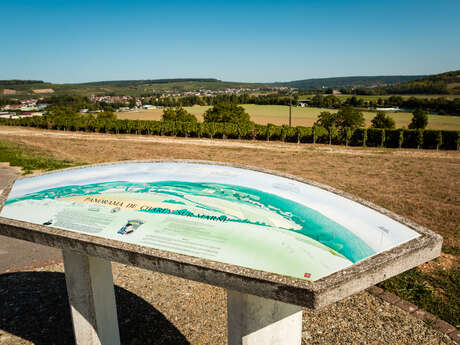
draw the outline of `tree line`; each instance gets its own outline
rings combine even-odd
[[[341,88],[340,91],[344,94],[369,95],[382,95],[401,94],[405,95],[416,94],[425,94],[429,95],[438,94],[449,94],[448,84],[443,81],[433,81],[426,80],[422,81],[414,81],[382,87],[378,87],[370,88],[366,87],[348,88]]]
[[[297,104],[298,96],[290,97],[285,95],[279,94],[253,95],[247,94],[242,94],[221,95],[209,96],[199,96],[195,95],[179,97],[152,97],[149,102],[149,104],[157,106],[173,107],[182,106],[184,107],[197,105],[204,106],[212,106],[221,103],[247,104],[270,105],[289,105],[292,101],[295,106]]]
[[[0,119],[0,125],[23,126],[60,130],[93,132],[102,133],[152,135],[206,138],[217,139],[237,139],[293,142],[298,143],[319,143],[339,145],[400,148],[453,149],[460,150],[460,131],[448,131],[413,129],[352,128],[348,127],[332,131],[318,125],[311,127],[295,126],[297,127],[277,126],[272,124],[260,125],[250,122],[233,123],[229,122],[192,122],[137,120],[121,120],[109,113],[100,113],[95,116],[75,114],[67,117],[51,115],[13,119]]]
[[[397,107],[405,109],[417,109],[419,108],[431,112],[435,112],[441,115],[460,115],[460,98],[456,98],[451,100],[443,97],[433,98],[420,98],[416,97],[404,98],[400,96],[391,96],[387,98],[380,98],[376,100],[367,100],[354,96],[342,99],[333,95],[324,95],[318,94],[311,98],[309,105],[314,107],[327,108],[339,108],[345,105],[349,105],[355,107],[369,107],[373,108],[378,107]]]
[[[34,84],[42,84],[45,82],[41,80],[0,80],[0,85],[5,86],[23,85]]]
[[[277,140],[301,143],[306,142],[350,145],[357,146],[404,147],[447,149],[459,149],[460,143],[460,134],[456,131],[442,131],[424,130],[427,124],[427,115],[421,108],[414,111],[412,121],[408,129],[394,129],[395,125],[394,120],[384,112],[378,112],[372,121],[372,128],[364,128],[364,116],[358,109],[348,106],[343,107],[337,112],[333,113],[326,111],[320,113],[316,122],[313,127],[302,127],[276,126],[272,124],[260,125],[252,122],[249,115],[242,106],[232,103],[221,102],[204,112],[203,123],[198,122],[196,117],[181,107],[163,109],[162,121],[119,120],[112,111],[102,112],[95,115],[90,114],[82,115],[75,111],[71,113],[68,108],[62,108],[57,105],[44,116],[15,119],[1,119],[0,124],[28,126],[41,128],[90,132],[139,134],[215,138],[229,138],[263,140]]]

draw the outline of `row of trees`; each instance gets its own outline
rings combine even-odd
[[[362,113],[355,108],[348,106],[341,108],[337,113],[326,112],[321,112],[315,125],[327,129],[329,136],[329,144],[331,144],[333,137],[340,133],[344,133],[345,137],[349,138],[352,132],[359,128],[364,126],[364,118]],[[371,128],[380,129],[395,129],[395,121],[388,115],[384,112],[378,112],[371,122]],[[427,126],[428,118],[425,112],[418,108],[413,114],[412,122],[409,125],[409,129],[423,129]]]
[[[371,128],[375,128],[394,129],[395,127],[395,122],[391,116],[382,111],[378,111],[376,115],[371,121]],[[427,114],[424,110],[419,108],[413,112],[413,116],[409,125],[409,129],[425,129],[428,124],[428,118]]]
[[[202,96],[196,96],[196,95],[180,97],[152,97],[143,101],[143,103],[157,106],[161,106],[170,108],[181,107],[188,107],[196,105],[205,106],[213,106],[222,103],[245,104],[274,105],[289,105],[290,103],[297,104],[298,95],[291,97],[280,94],[255,95],[243,94],[232,94],[230,95]],[[49,104],[53,107],[66,107],[73,111],[77,111],[82,108],[93,110],[114,111],[119,108],[127,105],[119,102],[110,103],[102,102],[93,102],[86,96],[73,95],[69,96],[53,95],[44,99],[43,102]],[[129,107],[134,107],[136,101],[135,97],[130,99]]]
[[[416,97],[404,98],[400,96],[393,96],[386,98],[380,98],[376,100],[368,100],[356,96],[352,96],[345,99],[330,95],[318,94],[311,98],[309,105],[314,107],[327,108],[339,108],[347,105],[355,107],[384,107],[393,106],[408,109],[415,109],[420,108],[426,111],[435,112],[441,115],[460,115],[460,98],[456,98],[451,100],[443,97],[433,98],[420,98]],[[174,107],[185,107],[197,105],[204,106],[212,106],[221,103],[248,104],[267,105],[298,105],[299,97],[297,94],[290,96],[279,94],[259,95],[237,94],[232,95],[198,96],[152,98],[144,102],[155,106]],[[112,106],[117,109],[117,104]],[[98,106],[104,106],[101,102]]]
[[[353,129],[364,126],[364,118],[362,113],[355,108],[348,106],[341,108],[337,113],[326,112],[321,112],[316,123],[316,125],[326,128],[335,127],[342,130],[346,127],[352,128]],[[371,121],[371,127],[374,128],[395,129],[395,121],[389,115],[382,111],[379,111]],[[428,123],[428,117],[426,112],[421,109],[416,109],[413,113],[412,119],[408,129],[425,129]]]
[[[355,107],[387,107],[391,106],[409,109],[416,109],[420,108],[426,111],[435,112],[441,115],[449,114],[450,115],[460,115],[460,98],[456,98],[451,100],[442,97],[427,99],[429,98],[420,98],[416,97],[404,98],[400,96],[391,96],[387,98],[380,98],[376,100],[367,100],[354,96],[342,99],[333,95],[324,95],[318,94],[313,97],[310,102],[311,106],[323,108],[339,108],[345,105],[349,105]]]
[[[441,115],[460,115],[460,98],[448,99],[444,97],[430,98],[424,98],[416,97],[404,98],[400,96],[391,96],[387,98],[380,98],[376,100],[367,100],[354,95],[345,99],[332,95],[318,94],[311,98],[309,105],[314,107],[327,108],[339,108],[348,105],[355,107],[386,107],[393,106],[408,109],[415,109],[420,108],[426,111],[438,113]],[[241,94],[239,95],[196,96],[157,98],[159,99],[151,98],[149,103],[153,105],[169,107],[201,105],[204,106],[212,106],[223,102],[227,103],[244,104],[273,105],[298,105],[299,96],[297,94],[292,97],[278,94],[262,95],[255,95]]]
[[[111,112],[115,111],[121,107],[127,106],[126,104],[119,102],[110,103],[104,102],[92,102],[89,98],[85,96],[73,95],[55,95],[48,97],[44,98],[42,102],[48,104],[49,104],[47,111],[52,112],[78,112],[79,109],[87,109],[90,111],[99,110]],[[135,104],[135,99],[131,98],[129,106],[133,107]]]
[[[316,125],[326,128],[330,128],[334,127],[340,130],[346,127],[353,129],[364,126],[364,118],[362,113],[356,108],[349,106],[345,106],[335,113],[325,111],[320,113]],[[249,115],[242,106],[233,103],[225,102],[221,102],[206,111],[203,117],[204,122],[223,123],[246,123],[251,121]],[[61,117],[65,117],[69,115],[77,114],[79,107],[88,99],[80,96],[71,96],[68,98],[58,97],[54,99],[54,104],[48,108],[48,112],[54,116]],[[185,122],[197,122],[197,118],[180,106],[174,108],[170,107],[163,110],[162,121]],[[372,122],[372,128],[381,128],[392,129],[396,126],[394,120],[384,112],[378,112]],[[413,119],[409,126],[410,129],[426,128],[428,121],[428,117],[425,111],[418,109],[413,114]],[[116,117],[110,109],[106,110],[97,117]],[[70,107],[64,105],[69,103],[74,105]]]
[[[447,83],[442,81],[429,81],[425,80],[423,81],[417,81],[407,82],[399,84],[382,87],[366,88],[368,87],[348,88],[344,88],[340,89],[341,93],[345,94],[368,95],[376,95],[399,94],[424,94],[428,95],[439,94],[449,94],[449,91]]]
[[[342,130],[347,127],[353,129],[363,127],[365,123],[363,114],[358,109],[347,106],[334,113],[326,111],[320,113],[315,125],[323,127],[327,129],[332,128],[336,128]],[[250,117],[243,107],[232,103],[219,103],[205,112],[203,118],[204,122],[215,123],[234,123],[238,124],[251,122]],[[197,122],[197,118],[182,107],[166,108],[163,112],[162,121],[188,122]],[[371,128],[395,129],[395,121],[389,115],[380,110],[371,121]],[[409,129],[425,129],[428,123],[428,117],[426,112],[420,109],[414,111],[411,123],[409,125]]]
[[[279,94],[253,95],[245,94],[232,94],[230,95],[200,96],[195,95],[191,96],[178,97],[150,98],[149,104],[157,106],[173,107],[182,106],[182,107],[198,105],[205,106],[212,106],[221,103],[250,104],[267,105],[289,105],[291,101],[295,105],[298,99],[297,95],[290,97],[285,95]]]
[[[104,133],[153,135],[210,138],[264,140],[268,141],[277,140],[288,142],[307,143],[322,143],[377,147],[407,148],[448,149],[460,149],[460,132],[456,131],[397,129],[365,128],[355,128],[345,127],[341,129],[334,127],[327,129],[321,126],[306,127],[300,126],[294,127],[284,126],[277,126],[272,124],[260,125],[249,122],[242,123],[214,122],[186,122],[164,121],[126,120],[117,119],[110,113],[100,113],[95,116],[74,114],[65,117],[52,115],[13,119],[0,119],[0,125],[25,126],[50,129]]]

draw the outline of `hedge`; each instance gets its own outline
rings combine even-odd
[[[436,130],[424,130],[360,128],[353,130],[346,128],[340,132],[335,126],[327,129],[319,126],[307,127],[299,126],[295,127],[279,126],[272,124],[262,125],[250,123],[237,124],[233,123],[170,122],[137,120],[101,119],[83,116],[67,117],[45,117],[36,116],[27,118],[13,119],[0,119],[0,125],[24,126],[48,129],[119,134],[133,134],[186,137],[221,139],[238,139],[303,143],[340,144],[354,146],[385,147],[392,148],[416,148],[454,150],[460,150],[460,132],[456,131]]]

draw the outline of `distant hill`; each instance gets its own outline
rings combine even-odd
[[[76,84],[77,85],[107,86],[128,87],[126,86],[139,85],[168,84],[173,83],[202,82],[215,82],[217,83],[222,81],[214,78],[177,78],[175,79],[163,79],[141,80],[130,80],[108,81],[102,81],[82,83]]]
[[[384,92],[390,94],[460,94],[460,70],[452,71],[435,75],[428,76],[420,79],[386,87],[381,90]]]
[[[309,79],[286,82],[260,83],[229,82],[211,78],[184,78],[133,80],[103,81],[69,84],[57,84],[36,80],[0,80],[0,96],[15,97],[22,98],[31,96],[51,94],[60,95],[130,95],[137,96],[148,95],[169,91],[175,93],[204,89],[213,91],[231,88],[266,89],[276,87],[291,87],[301,89],[312,89],[331,88],[335,89],[346,88],[358,90],[362,89],[365,94],[460,94],[460,70],[435,75],[425,76],[421,75],[407,76],[396,75],[392,76],[361,76]]]
[[[393,76],[360,76],[344,77],[322,78],[309,79],[286,82],[276,82],[275,85],[286,86],[302,89],[334,88],[344,88],[367,87],[379,87],[411,81],[427,77],[423,75],[406,76],[398,75]]]
[[[43,81],[39,80],[0,80],[0,85],[3,86],[13,86],[22,85],[33,84],[37,84],[44,83]]]
[[[442,81],[448,83],[446,84],[460,83],[460,70],[455,70],[457,71],[451,71],[439,74],[429,76],[421,80],[422,81],[426,80],[429,81]]]
[[[25,97],[39,93],[43,94],[47,91],[57,95],[66,95],[70,94],[86,96],[91,95],[129,95],[138,96],[168,91],[175,92],[181,92],[192,91],[201,89],[212,90],[220,90],[230,88],[261,88],[268,87],[266,84],[222,81],[214,78],[175,78],[172,79],[132,80],[103,81],[69,84],[57,84],[40,81],[11,81],[13,80],[0,81],[0,96],[6,96]]]

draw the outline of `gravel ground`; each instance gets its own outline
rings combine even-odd
[[[226,326],[226,301],[225,290],[207,285],[194,282],[121,264],[113,264],[113,270],[116,293],[121,340],[123,345],[138,345],[142,344],[169,345],[201,344],[212,345],[226,344],[227,333]],[[74,344],[73,335],[62,264],[56,264],[24,272],[4,273],[0,277],[0,345],[45,344]],[[363,292],[319,311],[304,310],[303,333],[303,344],[455,344],[451,340],[428,325],[395,307],[365,292]]]

